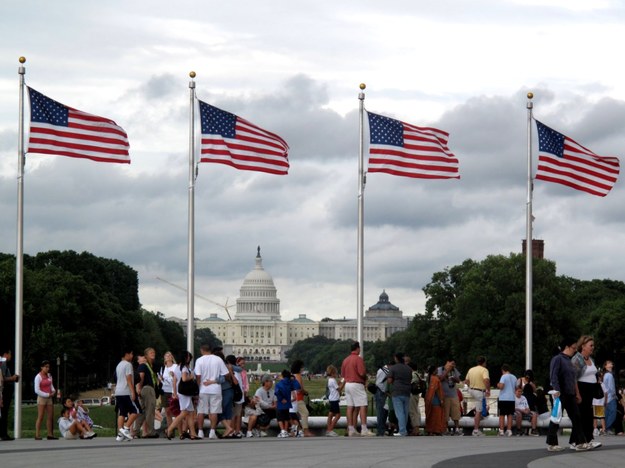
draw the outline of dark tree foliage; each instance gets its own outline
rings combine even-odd
[[[352,341],[348,340],[337,340],[331,339],[321,336],[317,336],[298,341],[286,354],[289,366],[294,360],[301,359],[304,363],[305,367],[309,372],[317,374],[323,374],[329,365],[334,365],[340,371],[342,360],[349,355]]]
[[[518,376],[525,370],[525,259],[523,255],[512,254],[507,256],[489,256],[480,262],[469,259],[460,264],[432,274],[432,281],[424,287],[426,298],[426,311],[413,319],[407,330],[395,334],[383,342],[365,343],[365,361],[369,372],[373,373],[382,364],[392,362],[393,353],[404,352],[421,370],[431,365],[441,365],[449,358],[455,359],[460,370],[464,373],[475,364],[478,355],[487,356],[492,382],[499,381],[501,364],[508,363]],[[595,357],[599,365],[608,359],[615,361],[617,373],[625,364],[625,282],[610,280],[597,280],[585,281],[557,275],[555,262],[536,258],[533,263],[533,368],[539,385],[548,385],[549,363],[562,337],[567,334],[589,334],[595,337]],[[339,342],[321,337],[316,337],[296,343],[287,355],[289,360],[302,359],[311,372],[322,372],[329,363],[338,366],[349,352],[349,341]]]
[[[97,257],[88,253],[52,251],[24,257],[23,350],[22,370],[25,400],[32,397],[32,382],[42,360],[48,360],[52,363],[51,371],[54,379],[61,378],[54,385],[68,394],[104,384],[110,379],[125,347],[129,346],[139,353],[148,346],[154,347],[159,357],[168,349],[177,349],[184,346],[185,339],[181,327],[164,319],[162,315],[141,310],[138,295],[138,276],[136,271],[119,261]],[[15,347],[15,256],[0,254],[0,303],[3,325],[0,329],[0,337],[3,347]],[[56,365],[58,357],[62,361],[59,369]]]
[[[198,329],[196,328],[194,332],[194,349],[193,354],[195,358],[200,356],[200,346],[204,344],[208,344],[212,348],[218,346],[223,346],[223,343],[215,335],[210,328],[204,328]]]

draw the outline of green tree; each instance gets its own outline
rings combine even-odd
[[[200,346],[204,344],[208,344],[212,348],[218,346],[223,346],[223,343],[215,335],[210,328],[203,328],[197,329],[196,327],[194,334],[194,357],[198,357],[200,354]]]

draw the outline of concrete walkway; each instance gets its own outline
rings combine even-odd
[[[218,468],[276,468],[324,467],[349,468],[378,467],[382,468],[405,467],[481,467],[514,468],[528,466],[534,468],[569,467],[625,467],[625,437],[601,437],[604,446],[591,452],[576,453],[568,449],[560,453],[547,453],[544,437],[451,437],[408,437],[334,438],[322,437],[291,439],[264,438],[260,439],[183,441],[160,439],[117,442],[112,438],[99,438],[89,441],[35,441],[31,439],[0,442],[0,466],[5,468],[42,466],[57,467],[81,466],[86,468],[131,466],[151,468],[212,466]],[[563,436],[560,443],[567,441]]]

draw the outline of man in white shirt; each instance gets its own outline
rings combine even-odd
[[[132,440],[131,428],[140,411],[136,404],[136,396],[134,382],[134,373],[132,365],[133,353],[132,349],[126,349],[122,358],[116,369],[116,386],[115,390],[116,404],[116,408],[118,412],[118,426],[119,430],[116,439],[117,441]]]
[[[211,424],[209,439],[218,439],[215,430],[218,424],[218,420],[219,416],[222,412],[222,394],[221,383],[229,373],[228,369],[223,361],[220,357],[213,354],[209,345],[201,345],[200,350],[202,355],[197,360],[194,368],[199,388],[198,415],[198,437],[203,439],[204,435],[203,430],[204,418],[207,413]]]

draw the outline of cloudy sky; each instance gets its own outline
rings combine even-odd
[[[369,174],[365,194],[365,308],[375,303],[383,288],[407,316],[424,311],[423,289],[433,273],[466,260],[519,251],[524,237],[527,175],[527,91],[534,92],[534,116],[599,154],[625,157],[625,75],[620,58],[625,24],[625,8],[619,0],[574,0],[302,1],[276,0],[224,2],[211,1],[111,0],[106,2],[21,0],[0,5],[0,252],[15,253],[18,119],[18,56],[26,56],[26,84],[67,105],[115,120],[130,136],[132,165],[120,165],[33,154],[26,157],[24,253],[69,249],[121,260],[140,272],[140,300],[146,309],[181,317],[186,316],[186,294],[155,277],[185,286],[187,274],[187,232],[189,72],[195,70],[197,97],[283,136],[290,144],[290,173],[285,177],[236,170],[216,164],[201,164],[196,186],[196,293],[220,303],[236,300],[244,276],[253,268],[257,245],[261,246],[265,269],[275,278],[283,318],[355,317],[358,136],[358,84],[367,83],[365,108],[418,125],[433,125],[451,133],[449,145],[460,161],[461,180],[432,181]],[[557,262],[559,273],[582,279],[605,278],[625,280],[622,263],[625,246],[625,181],[621,180],[605,199],[537,180],[534,196],[535,237],[544,239],[546,256]],[[219,307],[198,298],[195,316],[225,315]]]

